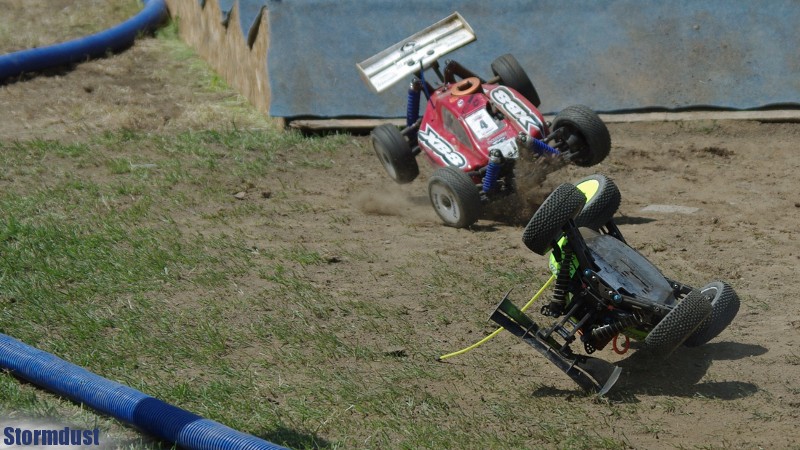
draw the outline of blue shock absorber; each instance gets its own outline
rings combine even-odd
[[[407,96],[407,103],[406,126],[409,127],[413,126],[419,118],[419,114],[421,86],[421,82],[415,79],[411,82]],[[412,144],[416,143],[417,139],[417,130],[413,130],[408,134],[409,139]]]
[[[406,125],[409,127],[413,125],[419,119],[420,93],[421,88],[419,80],[413,80],[409,88],[407,99],[407,113],[406,118],[407,120]]]
[[[560,153],[558,150],[550,146],[544,142],[535,138],[530,137],[530,141],[531,145],[531,150],[532,150],[539,155],[546,153],[548,153],[554,156],[558,156]]]
[[[500,172],[502,160],[502,156],[499,150],[491,150],[489,157],[489,163],[483,178],[482,188],[483,192],[488,192],[494,188]]]

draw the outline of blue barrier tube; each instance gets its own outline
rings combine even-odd
[[[48,353],[29,346],[0,332],[0,369],[8,370],[14,375],[76,402],[82,403],[102,413],[134,426],[167,442],[176,443],[179,447],[192,450],[271,450],[284,448],[248,434],[237,431],[219,423],[202,417],[149,396],[132,388],[106,379]]]
[[[101,32],[73,40],[49,46],[25,50],[7,54],[0,56],[0,81],[15,77],[27,72],[35,72],[50,68],[83,61],[103,56],[110,52],[118,51],[130,46],[139,33],[150,31],[160,24],[167,16],[168,12],[164,0],[145,0],[144,8],[135,16],[113,27]]]

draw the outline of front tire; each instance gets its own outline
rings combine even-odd
[[[412,182],[419,174],[419,167],[409,144],[400,132],[397,127],[390,124],[384,124],[375,128],[371,134],[373,148],[380,161],[388,174],[393,180],[399,184],[406,184]]]
[[[584,194],[574,186],[568,183],[564,183],[557,187],[543,202],[531,218],[524,231],[522,239],[524,244],[533,252],[540,255],[545,255],[552,247],[552,243],[558,239],[564,226],[580,212],[586,201]]]
[[[711,313],[698,328],[686,341],[684,345],[688,347],[696,347],[706,343],[718,335],[730,324],[737,314],[740,306],[740,301],[736,293],[731,286],[724,282],[720,281],[716,281],[708,284],[699,291],[705,295],[711,297]]]
[[[497,58],[492,62],[491,67],[493,74],[500,78],[500,84],[504,85],[513,89],[518,92],[534,105],[537,109],[541,103],[539,96],[533,84],[527,74],[513,55],[509,54],[505,54]]]
[[[644,340],[650,351],[666,358],[687,339],[711,313],[712,308],[706,297],[699,291],[693,290],[651,330]]]
[[[478,220],[481,209],[481,201],[477,186],[467,174],[453,167],[445,167],[436,170],[429,180],[428,187],[429,197],[432,205],[437,214],[447,226],[458,228],[467,228]]]
[[[584,105],[574,105],[566,108],[557,114],[553,121],[551,129],[554,131],[562,129],[562,135],[559,143],[566,143],[566,147],[560,150],[576,154],[570,161],[579,166],[584,167],[594,166],[604,160],[610,152],[611,141],[609,132],[605,124],[594,111]]]
[[[575,185],[587,198],[586,203],[581,212],[574,218],[576,226],[581,227],[586,227],[591,229],[597,231],[611,220],[621,204],[621,194],[615,183],[609,178],[601,174],[594,174],[580,180]]]

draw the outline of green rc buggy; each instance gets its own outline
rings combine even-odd
[[[534,253],[545,256],[550,251],[550,267],[555,281],[551,301],[540,308],[540,314],[553,322],[548,326],[540,326],[505,296],[490,318],[535,348],[586,390],[606,393],[618,379],[622,369],[603,360],[589,356],[611,344],[620,354],[628,349],[631,339],[643,341],[645,350],[666,356],[682,346],[693,347],[703,345],[721,332],[731,323],[739,309],[739,298],[731,286],[724,282],[715,281],[697,289],[666,277],[645,257],[627,244],[613,218],[621,202],[620,192],[612,180],[602,175],[593,175],[573,184],[566,183],[559,186],[549,195],[527,224],[521,240]],[[572,350],[573,344],[583,346],[582,354]]]

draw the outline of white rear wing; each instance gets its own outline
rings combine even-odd
[[[356,65],[362,78],[374,92],[380,93],[408,76],[417,72],[428,68],[440,57],[476,40],[474,31],[459,13],[456,12],[446,18],[400,42]]]

